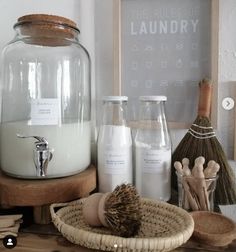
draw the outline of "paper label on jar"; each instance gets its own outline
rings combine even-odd
[[[144,150],[141,152],[142,172],[145,173],[162,173],[166,170],[169,170],[171,165],[171,150]]]
[[[131,148],[130,147],[130,151],[125,148],[124,150],[112,151],[106,151],[105,155],[104,156],[105,160],[104,161],[105,169],[105,173],[110,174],[123,174],[127,172],[129,167],[131,163],[131,155],[129,155],[131,150]]]
[[[59,99],[55,98],[51,98],[53,99],[32,99],[31,102],[31,125],[57,125],[59,121],[59,116],[60,112],[59,107]]]

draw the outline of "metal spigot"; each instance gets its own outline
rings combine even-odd
[[[17,137],[22,138],[35,138],[37,141],[33,144],[35,144],[35,148],[33,150],[33,160],[35,165],[36,171],[36,176],[41,177],[45,177],[47,173],[47,170],[48,164],[51,160],[53,156],[52,151],[49,149],[48,142],[44,137],[36,136],[26,136],[19,134],[17,134]]]

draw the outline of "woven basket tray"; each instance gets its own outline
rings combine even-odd
[[[141,202],[142,208],[142,214],[141,227],[138,235],[132,238],[127,238],[111,235],[111,233],[108,229],[103,227],[99,228],[93,228],[84,223],[82,212],[82,206],[85,199],[81,199],[70,203],[51,204],[50,209],[53,222],[62,235],[71,242],[85,247],[107,251],[119,251],[126,252],[130,251],[134,252],[163,251],[170,251],[186,242],[189,239],[193,232],[194,224],[192,217],[184,210],[168,203],[151,200],[142,198]],[[55,211],[57,207],[61,207],[59,210]]]

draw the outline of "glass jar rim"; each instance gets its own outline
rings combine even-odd
[[[207,181],[213,181],[218,179],[219,175],[217,173],[216,176],[210,177],[206,177],[204,178],[206,182]],[[175,171],[176,174],[178,178],[190,177],[189,176],[189,175],[180,174],[178,171]]]
[[[110,102],[115,101],[128,101],[128,97],[126,96],[103,96],[103,101],[112,101]]]
[[[153,96],[140,96],[139,99],[141,101],[167,101],[167,97],[165,96],[155,96],[151,95]]]

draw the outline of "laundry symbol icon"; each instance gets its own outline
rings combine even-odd
[[[190,63],[190,67],[193,68],[198,68],[199,66],[199,61],[191,61]]]
[[[138,81],[136,80],[132,80],[131,83],[132,88],[133,87],[137,87],[138,85]]]
[[[148,88],[152,88],[153,82],[152,80],[146,80],[145,83],[145,87]]]
[[[196,50],[198,48],[198,44],[196,43],[192,43],[192,50]]]
[[[161,61],[161,68],[163,69],[167,68],[167,61]]]
[[[160,82],[160,86],[168,86],[168,80],[161,80]]]
[[[183,44],[181,43],[177,43],[176,46],[177,51],[178,50],[182,50],[183,48]]]
[[[182,68],[183,67],[183,63],[181,59],[178,59],[176,63],[176,67],[178,68]]]
[[[131,68],[133,68],[131,69],[136,71],[138,68],[138,63],[135,61],[133,61],[132,64]]]
[[[152,68],[153,62],[151,61],[146,61],[145,64],[146,68],[148,69]]]
[[[153,47],[151,45],[147,45],[147,47],[146,45],[144,50],[147,51],[153,51]]]
[[[132,50],[134,52],[140,51],[139,50],[137,45],[133,45]]]

